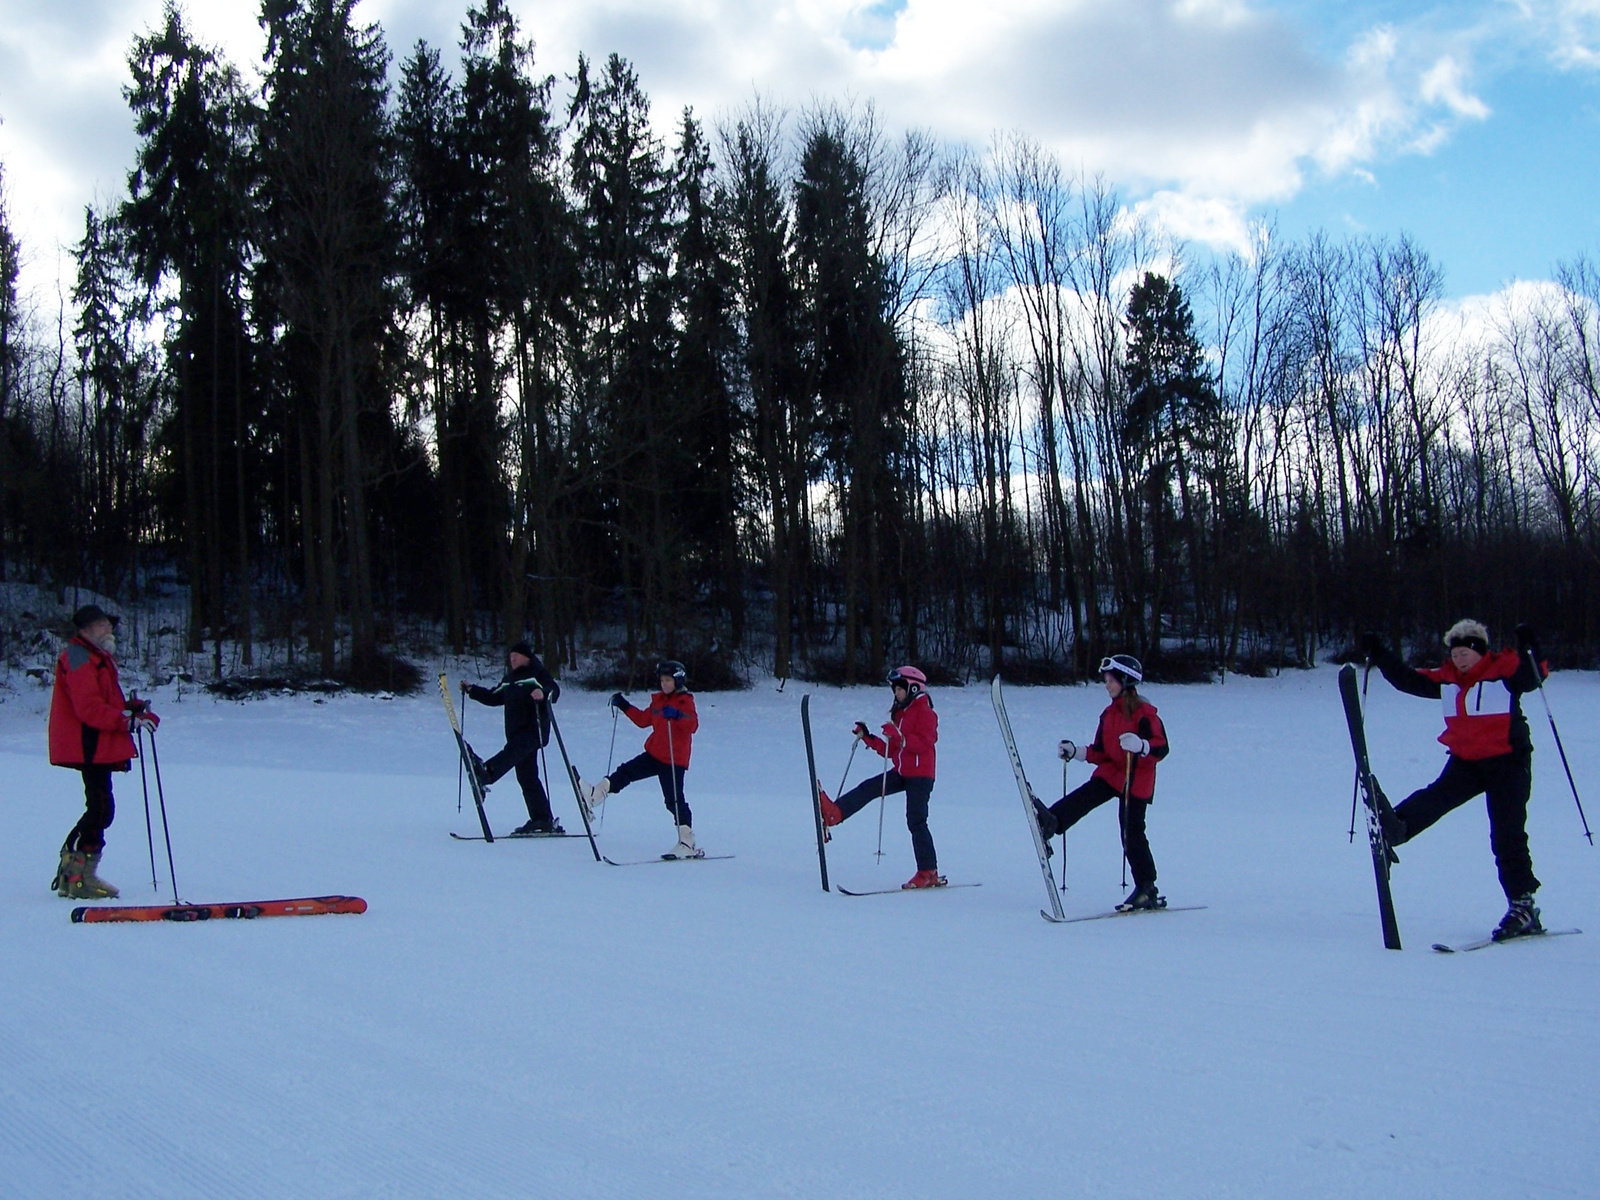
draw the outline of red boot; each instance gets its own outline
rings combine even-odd
[[[935,870],[919,870],[911,879],[902,885],[902,890],[907,890],[947,886],[948,881]]]
[[[820,809],[821,809],[824,827],[831,827],[839,824],[844,820],[844,815],[836,803],[829,797],[827,793],[819,788]]]

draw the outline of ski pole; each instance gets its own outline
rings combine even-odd
[[[462,795],[463,773],[465,760],[464,756],[458,756],[458,815],[462,810]],[[463,742],[465,742],[466,691],[462,690],[460,705],[461,709],[460,720]]]
[[[1061,830],[1062,852],[1061,875],[1061,891],[1065,892],[1067,888],[1068,853],[1067,848],[1068,843],[1067,832]],[[1063,758],[1063,782],[1062,787],[1063,797],[1067,794],[1068,771],[1068,763]]]
[[[851,749],[840,783],[835,793],[835,799],[843,795],[844,789],[852,763],[861,740],[857,733],[853,738]]]
[[[150,734],[150,744],[152,767],[156,781],[158,798],[169,865],[169,876],[172,886],[174,904],[182,904],[176,884],[169,824],[164,801],[164,791],[157,752],[155,731],[151,729]]]
[[[676,824],[680,829],[683,825],[680,793],[675,755],[674,741],[671,720],[663,717],[667,729],[669,744],[669,768],[672,780],[672,792]]]
[[[884,813],[886,801],[886,784],[890,761],[886,755],[883,770],[880,777],[880,801],[878,831],[878,841],[876,853],[877,864],[880,865],[883,857],[882,844],[882,837]]]
[[[1545,691],[1543,673],[1536,661],[1535,670],[1539,677],[1539,691],[1568,781],[1579,813],[1585,836],[1592,846],[1594,841],[1584,813],[1571,769]]]
[[[605,774],[609,776],[613,764],[615,743],[617,732],[619,710],[613,706],[612,711],[613,720]]]
[[[1125,782],[1119,805],[1119,832],[1122,844],[1122,861],[1123,865],[1122,886],[1127,888],[1126,827],[1126,814],[1130,796],[1133,771],[1133,752],[1126,752],[1126,767]]]
[[[158,892],[159,888],[157,879],[153,843],[153,834],[149,801],[149,789],[144,760],[143,728],[136,719],[134,724],[138,745],[138,755],[140,763],[141,782],[143,791],[144,809],[147,831],[147,843],[152,876],[152,890]]]

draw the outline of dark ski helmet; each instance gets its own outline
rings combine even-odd
[[[656,677],[665,676],[672,676],[676,688],[681,690],[686,688],[686,669],[683,663],[676,660],[663,660],[656,664],[655,671]]]
[[[1142,665],[1138,659],[1129,654],[1115,654],[1103,658],[1099,666],[1099,672],[1102,676],[1109,673],[1117,676],[1124,686],[1137,685],[1143,678]]]
[[[892,670],[887,677],[887,681],[892,687],[905,686],[910,696],[914,696],[922,692],[927,683],[927,677],[922,671],[913,666],[907,665]]]

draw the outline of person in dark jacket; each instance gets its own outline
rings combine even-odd
[[[1119,809],[1123,849],[1134,880],[1134,889],[1117,908],[1121,911],[1147,910],[1167,907],[1156,886],[1157,871],[1146,833],[1146,813],[1153,800],[1157,763],[1167,756],[1169,748],[1165,729],[1155,707],[1139,695],[1138,686],[1142,681],[1142,664],[1131,655],[1119,654],[1104,658],[1099,668],[1111,702],[1101,714],[1094,739],[1085,746],[1063,739],[1058,749],[1064,761],[1081,759],[1096,766],[1090,779],[1049,808],[1034,800],[1041,833],[1045,840],[1064,832],[1092,810],[1114,798],[1125,798]]]
[[[1539,687],[1542,677],[1533,630],[1524,624],[1517,627],[1518,649],[1491,652],[1487,628],[1476,620],[1462,619],[1444,635],[1448,658],[1439,668],[1411,669],[1373,633],[1363,634],[1362,649],[1391,685],[1407,694],[1442,702],[1445,728],[1437,740],[1449,750],[1445,765],[1437,779],[1392,808],[1380,797],[1380,821],[1389,846],[1400,846],[1477,795],[1486,795],[1491,845],[1508,910],[1493,934],[1496,941],[1543,931],[1534,897],[1540,885],[1533,871],[1526,830],[1527,806],[1531,790],[1532,740],[1519,697]]]
[[[512,832],[511,836],[551,835],[565,833],[552,812],[549,799],[539,775],[539,752],[549,743],[552,704],[559,698],[561,688],[525,639],[508,648],[506,673],[493,689],[462,681],[461,690],[477,703],[504,709],[505,748],[485,762],[468,747],[474,772],[484,789],[508,773],[514,771],[526,804],[528,820]]]
[[[837,825],[886,794],[905,792],[906,817],[917,868],[913,877],[901,886],[906,890],[947,886],[948,880],[938,872],[936,849],[928,824],[929,804],[935,781],[938,717],[926,688],[928,678],[915,666],[904,666],[891,671],[888,678],[893,697],[889,720],[881,726],[882,739],[871,734],[863,721],[855,723],[854,735],[885,760],[884,771],[876,778],[869,778],[839,797],[836,803],[823,792],[818,792],[825,826]]]
[[[663,660],[655,666],[659,687],[644,708],[636,707],[620,692],[614,694],[609,703],[638,727],[651,729],[641,754],[625,762],[592,785],[579,780],[580,793],[585,796],[591,812],[596,812],[607,797],[634,782],[653,777],[658,780],[667,810],[673,815],[679,837],[674,847],[661,856],[665,859],[692,859],[705,857],[705,852],[696,845],[692,811],[684,795],[684,781],[691,757],[693,737],[699,727],[695,699],[688,689],[685,665],[676,660]]]
[[[93,604],[79,608],[72,619],[76,632],[63,649],[56,664],[49,721],[50,763],[80,771],[86,800],[85,812],[66,837],[53,887],[61,896],[77,899],[117,898],[118,889],[97,876],[108,829],[115,819],[112,772],[127,772],[137,752],[132,735],[135,722],[153,731],[160,720],[144,701],[129,702],[122,694],[115,659],[117,618]]]

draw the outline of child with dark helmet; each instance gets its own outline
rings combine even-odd
[[[1040,831],[1046,841],[1071,827],[1091,811],[1110,800],[1120,797],[1119,815],[1124,853],[1134,879],[1134,889],[1118,907],[1119,912],[1164,908],[1167,902],[1156,890],[1156,867],[1146,834],[1146,812],[1153,800],[1157,763],[1168,755],[1167,735],[1155,707],[1139,695],[1143,665],[1129,654],[1115,654],[1103,659],[1098,670],[1111,702],[1101,714],[1094,738],[1087,746],[1063,739],[1058,746],[1063,761],[1083,759],[1096,767],[1089,780],[1051,806],[1034,801]]]
[[[609,796],[644,778],[657,777],[667,810],[673,815],[678,833],[677,844],[661,857],[669,859],[703,858],[705,851],[696,846],[692,812],[684,796],[684,779],[690,760],[693,736],[699,725],[694,698],[687,688],[685,664],[675,660],[664,660],[655,666],[659,689],[644,708],[635,707],[621,692],[615,693],[609,703],[638,727],[651,729],[642,753],[624,763],[592,785],[579,780],[579,788],[593,814]]]
[[[906,793],[906,820],[916,861],[916,874],[901,887],[911,889],[946,886],[948,880],[938,873],[935,846],[928,827],[929,802],[935,779],[938,718],[927,691],[927,676],[914,666],[903,666],[890,672],[887,681],[894,691],[889,720],[881,726],[882,738],[871,734],[864,722],[856,722],[853,733],[886,760],[882,774],[864,781],[834,801],[822,792],[820,798],[825,826],[835,826],[887,793]]]

